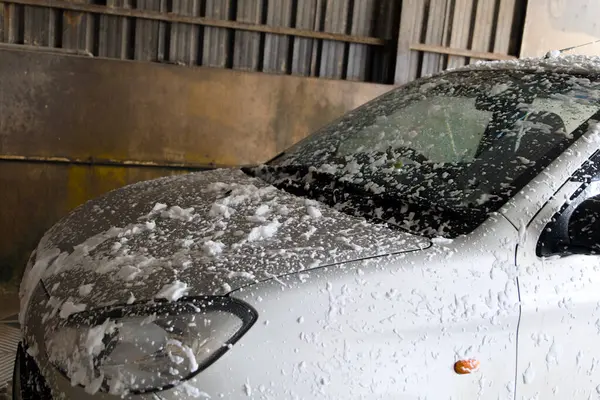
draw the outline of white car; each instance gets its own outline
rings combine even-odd
[[[21,288],[23,340],[15,362],[14,398],[105,399],[379,399],[596,399],[600,394],[600,182],[600,58],[563,57],[480,64],[430,77],[393,90],[337,120],[265,164],[254,168],[216,170],[150,181],[121,188],[78,208],[48,231],[29,261]]]

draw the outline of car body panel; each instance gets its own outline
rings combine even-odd
[[[28,271],[29,275],[43,275],[43,281],[50,295],[58,299],[54,314],[66,300],[80,307],[101,306],[153,299],[164,286],[175,280],[187,282],[189,296],[222,295],[249,284],[312,268],[360,259],[425,248],[430,245],[430,240],[379,225],[368,223],[363,219],[344,214],[324,205],[291,195],[239,170],[232,169],[210,171],[161,179],[137,184],[110,193],[79,208],[52,228],[45,236],[37,250],[38,262]]]
[[[198,387],[203,387],[230,369],[235,371],[231,376],[247,377],[258,398],[340,399],[344,398],[393,399],[512,399],[514,395],[514,367],[516,360],[516,331],[518,319],[518,296],[515,280],[514,251],[517,232],[505,219],[493,217],[471,237],[437,244],[428,250],[345,265],[343,275],[322,269],[311,271],[303,278],[297,275],[292,289],[270,282],[268,292],[260,286],[241,290],[232,294],[254,305],[263,317],[240,343],[246,356],[257,365],[269,365],[272,372],[268,374],[258,369],[251,372],[234,358],[216,364],[199,378]],[[456,361],[472,357],[481,363],[480,371],[471,375],[457,375],[452,368]],[[233,383],[225,398],[242,399],[244,394],[238,387],[244,383],[242,379]],[[477,243],[477,257],[473,258],[463,249]],[[298,304],[293,287],[308,295]],[[294,349],[281,358],[279,349]],[[265,395],[260,394],[261,385],[267,389]],[[291,378],[293,385],[282,383]],[[496,237],[506,238],[500,244]],[[257,304],[258,295],[264,300]]]
[[[188,395],[187,384],[214,398],[241,399],[315,399],[367,398],[371,399],[480,398],[513,399],[516,358],[516,333],[519,314],[514,259],[517,231],[505,218],[498,216],[492,218],[471,237],[436,243],[426,250],[350,262],[340,266],[316,268],[238,289],[230,295],[251,304],[260,317],[253,327],[222,357],[184,385],[157,393],[160,399],[206,398]],[[70,398],[84,399],[89,397],[81,386],[74,387],[48,363],[39,357],[53,377],[50,381],[54,389]],[[457,375],[453,370],[454,362],[466,358],[474,358],[481,362],[481,369],[473,375]],[[475,258],[463,250],[475,242],[479,250]],[[114,398],[99,392],[94,398]],[[147,394],[128,398],[154,398]],[[497,237],[506,238],[499,243]]]
[[[32,305],[28,314],[23,309],[24,339],[54,394],[70,398],[114,399],[106,393],[88,394],[82,386],[75,386],[49,362],[44,342],[56,326],[79,308],[150,300],[174,279],[189,283],[185,295],[228,295],[246,302],[258,312],[258,320],[235,345],[206,369],[176,387],[152,393],[124,397],[143,399],[225,398],[230,399],[338,399],[342,398],[395,399],[482,399],[585,398],[597,396],[593,375],[600,356],[594,341],[600,300],[593,289],[600,278],[596,267],[580,256],[542,261],[535,256],[535,242],[546,222],[577,186],[566,181],[598,147],[598,133],[594,125],[590,130],[473,232],[452,240],[426,239],[344,214],[324,205],[276,189],[237,170],[213,171],[132,185],[83,206],[51,229],[39,245],[24,282],[23,298]],[[480,361],[480,369],[473,374],[459,375],[453,371],[453,362],[468,359]],[[523,69],[551,68],[552,61],[524,63]],[[147,262],[148,271],[128,269],[128,261]],[[510,62],[480,66],[485,68],[511,68]],[[164,246],[151,234],[166,237]],[[93,283],[88,294],[81,286]],[[131,252],[115,257],[124,247]]]
[[[597,342],[600,331],[600,293],[597,288],[600,283],[600,255],[573,254],[566,256],[554,256],[542,258],[536,255],[536,246],[542,232],[553,217],[583,184],[570,181],[565,183],[527,226],[517,256],[522,313],[519,331],[519,357],[518,361],[517,390],[520,399],[538,398],[543,399],[578,399],[597,398],[598,391],[597,369],[600,365],[600,347]],[[595,193],[599,193],[598,182],[595,182]]]

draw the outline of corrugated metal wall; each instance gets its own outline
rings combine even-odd
[[[527,4],[527,0],[403,0],[402,5],[397,55],[395,83],[403,84],[425,75],[430,75],[445,69],[458,67],[483,60],[506,59],[515,58],[519,53]]]
[[[386,83],[392,84],[401,1],[395,0],[77,0],[73,1],[12,0],[0,3],[0,42],[58,48],[96,56],[170,63],[192,66],[196,65],[271,73]]]

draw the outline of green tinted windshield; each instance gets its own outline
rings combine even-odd
[[[416,101],[387,115],[377,117],[372,125],[367,126],[340,143],[336,155],[344,156],[372,150],[385,152],[389,148],[408,147],[423,155],[432,162],[444,163],[465,161],[473,159],[486,127],[492,117],[492,112],[475,109],[475,99],[468,97],[457,97],[433,96],[426,99]]]
[[[329,203],[342,210],[387,221],[405,229],[425,235],[452,237],[470,232],[519,190],[588,129],[589,122],[599,119],[599,90],[596,80],[562,73],[514,71],[475,71],[457,72],[417,82],[392,91],[345,116],[294,146],[262,169],[262,178],[282,187],[297,187],[297,192]]]

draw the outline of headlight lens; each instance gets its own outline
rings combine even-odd
[[[256,319],[256,313],[250,306],[231,298],[206,298],[177,303],[171,303],[131,306],[105,311],[86,312],[72,316],[47,339],[46,347],[50,361],[69,377],[72,384],[85,386],[87,392],[94,393],[99,390],[117,394],[154,391],[168,388],[194,375],[212,363],[243,335]]]

